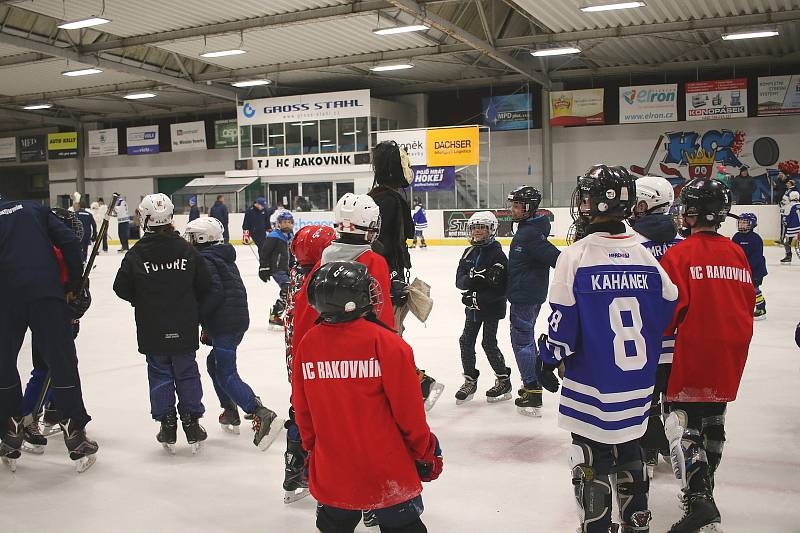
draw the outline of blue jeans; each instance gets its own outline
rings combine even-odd
[[[538,379],[535,368],[535,360],[537,353],[534,332],[534,326],[541,308],[541,304],[510,304],[510,326],[511,342],[524,388],[538,388]]]
[[[406,527],[403,531],[423,532],[427,531],[419,518],[424,509],[421,495],[412,499],[390,507],[374,510],[381,531],[391,528],[393,530]],[[362,519],[362,511],[356,510],[346,510],[318,503],[316,526],[323,533],[351,533]],[[416,528],[411,528],[412,524],[417,524]]]
[[[148,367],[148,377],[150,393],[151,413],[153,419],[159,421],[166,415],[175,412],[176,392],[178,399],[177,412],[182,416],[202,416],[204,409],[202,402],[202,387],[199,370],[195,358],[195,353],[188,353],[179,355],[146,355]]]
[[[236,351],[243,338],[243,333],[228,335],[219,335],[211,338],[212,349],[207,358],[207,369],[213,383],[215,391],[220,401],[220,406],[224,409],[235,407],[234,403],[239,406],[248,414],[254,413],[256,408],[256,397],[250,386],[240,378],[236,364]]]

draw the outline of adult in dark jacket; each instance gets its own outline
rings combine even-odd
[[[83,225],[83,236],[81,242],[81,247],[82,261],[85,263],[88,257],[88,249],[97,236],[97,226],[94,217],[91,212],[81,207],[79,202],[74,202],[72,208],[72,210]]]
[[[231,244],[223,243],[223,228],[220,222],[211,216],[190,222],[187,226],[185,236],[200,252],[204,259],[210,276],[210,290],[200,307],[200,321],[203,327],[201,341],[213,347],[207,358],[207,368],[223,410],[218,419],[224,430],[239,434],[240,420],[237,405],[253,417],[254,444],[263,450],[267,449],[279,432],[285,421],[277,419],[276,414],[262,405],[250,386],[241,379],[236,367],[237,349],[249,325],[249,315],[246,290],[235,262],[237,253]]]
[[[224,202],[224,195],[218,195],[215,202],[209,211],[209,216],[218,220],[223,225],[223,234],[224,242],[228,243],[230,239],[229,228],[229,212]]]
[[[76,235],[49,210],[37,203],[24,201],[7,201],[0,199],[0,289],[4,302],[0,307],[0,420],[0,456],[12,462],[19,458],[23,435],[23,423],[20,414],[22,395],[20,379],[17,369],[17,359],[27,329],[36,337],[40,352],[51,373],[54,400],[64,418],[61,425],[72,460],[83,460],[97,451],[97,444],[87,439],[84,427],[91,419],[84,407],[71,324],[74,313],[67,303],[54,248],[59,248],[66,264],[68,293],[74,294],[79,287],[82,270],[80,243]]]
[[[189,213],[188,222],[198,219],[200,217],[200,213],[199,209],[197,205],[197,196],[192,196],[189,201],[190,210]]]
[[[245,213],[242,226],[243,234],[243,240],[246,244],[252,239],[256,246],[260,249],[266,237],[267,232],[270,227],[270,216],[274,210],[267,207],[266,199],[263,197],[258,197],[253,204]]]
[[[546,299],[549,285],[549,274],[561,252],[548,239],[550,232],[550,222],[547,216],[535,214],[542,199],[539,191],[529,185],[517,188],[508,195],[513,221],[517,223],[517,228],[512,240],[509,253],[507,298],[510,304],[511,341],[523,385],[515,402],[520,413],[529,416],[539,416],[542,403],[542,391],[535,368],[537,355],[534,334],[534,326],[542,305]]]
[[[197,420],[204,414],[201,379],[195,359],[198,346],[199,304],[209,292],[211,283],[207,267],[200,254],[177,233],[172,225],[173,205],[167,196],[159,193],[145,197],[139,207],[144,219],[145,236],[131,248],[123,260],[113,285],[115,293],[134,307],[137,329],[138,351],[146,356],[150,389],[151,415],[162,427],[156,439],[172,452],[176,440],[177,422],[175,410],[175,391],[178,397],[178,408],[187,440],[195,452],[207,435]]]
[[[497,332],[499,321],[505,317],[506,309],[507,258],[499,242],[495,240],[498,223],[494,213],[486,211],[473,214],[468,221],[469,238],[471,246],[465,250],[459,263],[456,276],[456,287],[462,291],[462,302],[465,306],[465,323],[463,333],[459,340],[465,382],[455,395],[458,404],[471,400],[477,390],[477,381],[480,373],[476,366],[475,345],[479,331],[483,327],[482,347],[496,376],[495,385],[486,391],[487,402],[496,402],[511,398],[510,368],[506,366],[503,355],[497,344]]]
[[[736,195],[736,204],[743,205],[749,205],[753,203],[752,198],[756,188],[755,179],[751,176],[750,176],[747,168],[743,166],[737,176],[733,178],[733,189]]]

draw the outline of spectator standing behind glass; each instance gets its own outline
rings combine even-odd
[[[129,247],[128,243],[130,230],[130,213],[126,202],[124,198],[120,197],[117,202],[114,212],[117,219],[118,227],[118,237],[120,241],[121,247],[117,252],[124,252],[128,251]]]
[[[736,204],[743,205],[748,205],[752,204],[752,197],[755,190],[755,182],[752,176],[750,176],[747,167],[742,167],[733,181],[733,188],[736,194]]]
[[[192,196],[189,200],[189,204],[190,208],[188,221],[190,222],[200,217],[200,213],[197,204],[197,196]]]
[[[215,202],[209,211],[209,216],[218,220],[222,223],[223,229],[223,237],[224,243],[228,243],[230,235],[229,232],[229,213],[227,207],[224,202],[224,195],[218,195]]]
[[[717,164],[717,173],[715,179],[723,183],[730,188],[731,184],[730,175],[727,173],[725,165],[721,164]]]

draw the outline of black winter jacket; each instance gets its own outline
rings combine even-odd
[[[509,278],[507,290],[507,297],[509,302],[517,304],[540,304],[546,300],[548,290],[550,268],[555,267],[560,251],[551,243],[547,239],[551,228],[549,220],[546,216],[535,216],[519,223],[510,246],[509,257]]]
[[[199,252],[175,233],[148,233],[129,250],[123,260],[113,285],[116,295],[134,305],[139,351],[144,354],[167,355],[177,355],[195,352],[198,348],[199,304],[208,294],[211,282],[205,262]]]
[[[250,232],[251,237],[257,240],[266,236],[267,230],[270,226],[270,216],[274,210],[267,208],[262,210],[255,207],[250,207],[245,212],[243,220],[242,229]]]
[[[408,203],[404,197],[395,190],[381,185],[374,188],[368,193],[380,208],[381,224],[380,234],[377,240],[382,246],[381,254],[386,259],[392,278],[405,280],[405,270],[412,268],[406,240],[414,237],[414,223],[411,217],[411,211]]]
[[[260,268],[269,268],[272,273],[280,271],[284,272],[288,272],[291,266],[291,260],[289,250],[289,242],[291,238],[291,234],[287,234],[278,229],[274,229],[268,234],[266,239],[259,250]]]
[[[463,291],[475,291],[479,310],[472,310],[465,307],[465,313],[473,319],[503,319],[506,314],[506,299],[505,294],[507,282],[507,272],[508,260],[499,242],[495,241],[483,246],[472,246],[467,248],[463,254],[458,266],[456,277],[456,287]],[[472,279],[469,275],[472,268],[477,270],[488,269],[497,264],[502,265],[502,270],[496,283]]]
[[[221,244],[208,247],[201,250],[201,254],[205,261],[210,277],[210,292],[200,305],[200,319],[204,329],[213,337],[217,336],[243,333],[249,328],[249,315],[246,290],[235,262],[236,254],[234,247],[229,244]]]

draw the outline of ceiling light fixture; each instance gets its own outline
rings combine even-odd
[[[234,87],[241,88],[267,85],[271,84],[271,80],[265,79],[256,79],[252,80],[245,80],[233,82],[230,84]]]
[[[88,75],[98,74],[104,72],[101,69],[92,67],[93,68],[88,68],[66,71],[60,73],[64,76],[71,77],[76,77]]]
[[[315,122],[297,122],[295,123],[290,123],[291,126],[297,126],[301,127],[306,126],[311,126],[315,125]]]
[[[769,37],[778,36],[779,32],[776,30],[759,30],[757,31],[751,31],[727,34],[723,34],[722,37],[723,40],[738,40]]]
[[[646,3],[643,1],[627,1],[623,2],[614,2],[581,7],[580,10],[584,12],[596,12],[625,9],[645,7]]]
[[[415,25],[411,25],[397,26],[384,28],[380,28],[372,30],[374,34],[379,35],[388,35],[404,33],[418,31],[424,31],[430,29],[428,25],[417,24]]]
[[[31,104],[23,107],[24,110],[36,110],[49,109],[53,107],[53,104],[45,103],[41,103],[39,104]]]
[[[152,98],[158,96],[154,93],[150,92],[144,92],[142,93],[133,93],[125,95],[123,98],[130,100],[136,100]]]
[[[99,17],[89,17],[89,18],[72,21],[63,23],[56,26],[61,29],[68,30],[78,29],[96,26],[104,24],[111,22],[110,20],[105,18]]]
[[[394,65],[387,65],[371,67],[370,70],[374,72],[382,72],[399,70],[410,69],[414,67],[413,65],[409,64],[396,64]]]
[[[245,54],[248,52],[242,49],[237,48],[237,49],[222,50],[216,51],[204,52],[200,54],[200,57],[207,58],[214,58]]]
[[[581,52],[580,48],[574,47],[564,47],[560,48],[555,48],[543,49],[531,51],[531,55],[535,57],[554,56],[561,55],[576,54]]]

